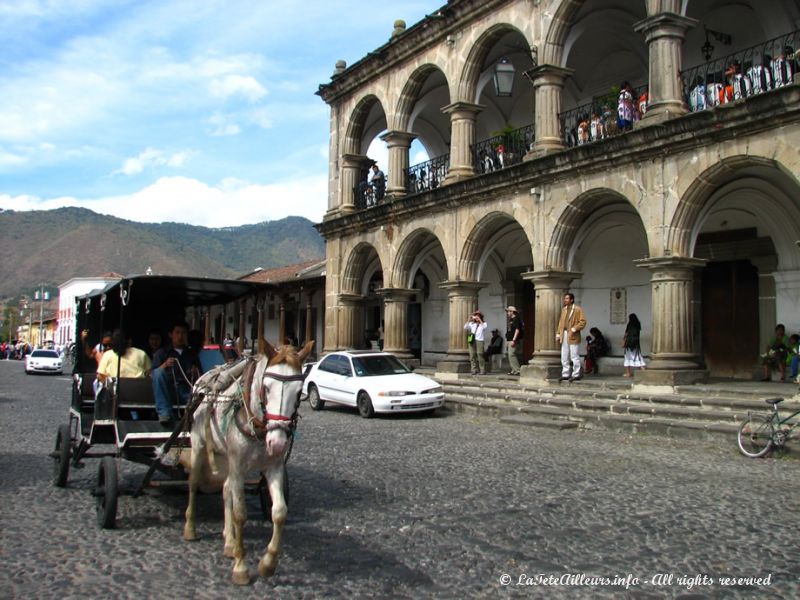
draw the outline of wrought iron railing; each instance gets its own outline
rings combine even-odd
[[[685,101],[690,111],[695,112],[710,109],[721,104],[740,100],[790,84],[800,65],[800,52],[794,51],[800,44],[800,30],[796,30],[751,47],[682,71],[681,76]]]
[[[533,143],[534,139],[534,125],[530,124],[521,128],[480,141],[471,147],[476,173],[480,174],[495,171],[521,162]]]
[[[418,193],[434,189],[441,185],[449,170],[449,162],[450,154],[448,153],[418,164],[412,166],[407,170],[406,185],[407,192],[411,194]]]
[[[382,201],[385,195],[385,188],[378,189],[365,180],[359,183],[353,190],[354,204],[356,210],[362,210],[374,206]]]
[[[648,86],[644,84],[633,88],[632,95],[632,106],[630,112],[630,119],[621,119],[618,93],[614,93],[604,97],[596,98],[590,102],[563,112],[559,113],[562,136],[567,146],[572,147],[603,140],[620,134],[630,130],[633,122],[640,120],[646,110]]]

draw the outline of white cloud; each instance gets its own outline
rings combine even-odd
[[[289,216],[303,216],[315,222],[320,222],[327,206],[327,176],[320,175],[307,178],[267,184],[256,184],[227,178],[218,186],[211,186],[198,180],[184,177],[162,177],[152,184],[131,194],[97,199],[82,199],[67,197],[45,199],[29,195],[12,196],[0,193],[0,208],[19,211],[34,210],[48,210],[65,206],[76,206],[138,222],[181,222],[211,227],[222,227],[277,220]]]
[[[252,76],[232,75],[227,75],[224,77],[212,80],[209,86],[211,94],[216,97],[226,99],[230,97],[240,95],[250,102],[254,102],[262,98],[267,94],[267,90]]]
[[[163,151],[151,148],[147,148],[137,156],[125,160],[122,167],[114,172],[113,174],[135,175],[141,173],[146,169],[166,166],[176,168],[184,166],[189,158],[194,154],[190,151],[181,151],[170,155]]]

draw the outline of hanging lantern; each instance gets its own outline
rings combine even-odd
[[[515,71],[513,64],[505,56],[496,64],[493,80],[497,97],[510,97],[512,94]]]

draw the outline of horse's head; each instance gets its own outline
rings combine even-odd
[[[285,450],[289,435],[294,429],[303,382],[302,364],[311,351],[315,342],[309,341],[299,352],[292,346],[274,347],[263,339],[261,345],[267,362],[257,369],[253,387],[260,386],[259,391],[262,395],[265,414],[263,419],[267,429],[266,444],[268,456],[278,456]]]

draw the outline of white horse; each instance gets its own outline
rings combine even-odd
[[[194,394],[203,394],[203,399],[195,413],[191,433],[191,456],[188,505],[185,516],[184,540],[197,540],[195,521],[196,490],[213,491],[222,487],[224,504],[224,555],[234,558],[232,578],[234,583],[242,585],[250,583],[250,575],[244,559],[243,529],[247,514],[244,492],[245,475],[258,469],[265,476],[272,501],[272,537],[258,565],[259,575],[266,577],[272,575],[276,568],[281,545],[282,530],[288,514],[284,495],[284,460],[295,425],[303,379],[302,364],[314,345],[314,341],[309,342],[299,353],[291,346],[274,348],[265,340],[261,340],[261,354],[229,369],[217,369],[204,375],[195,385]]]

